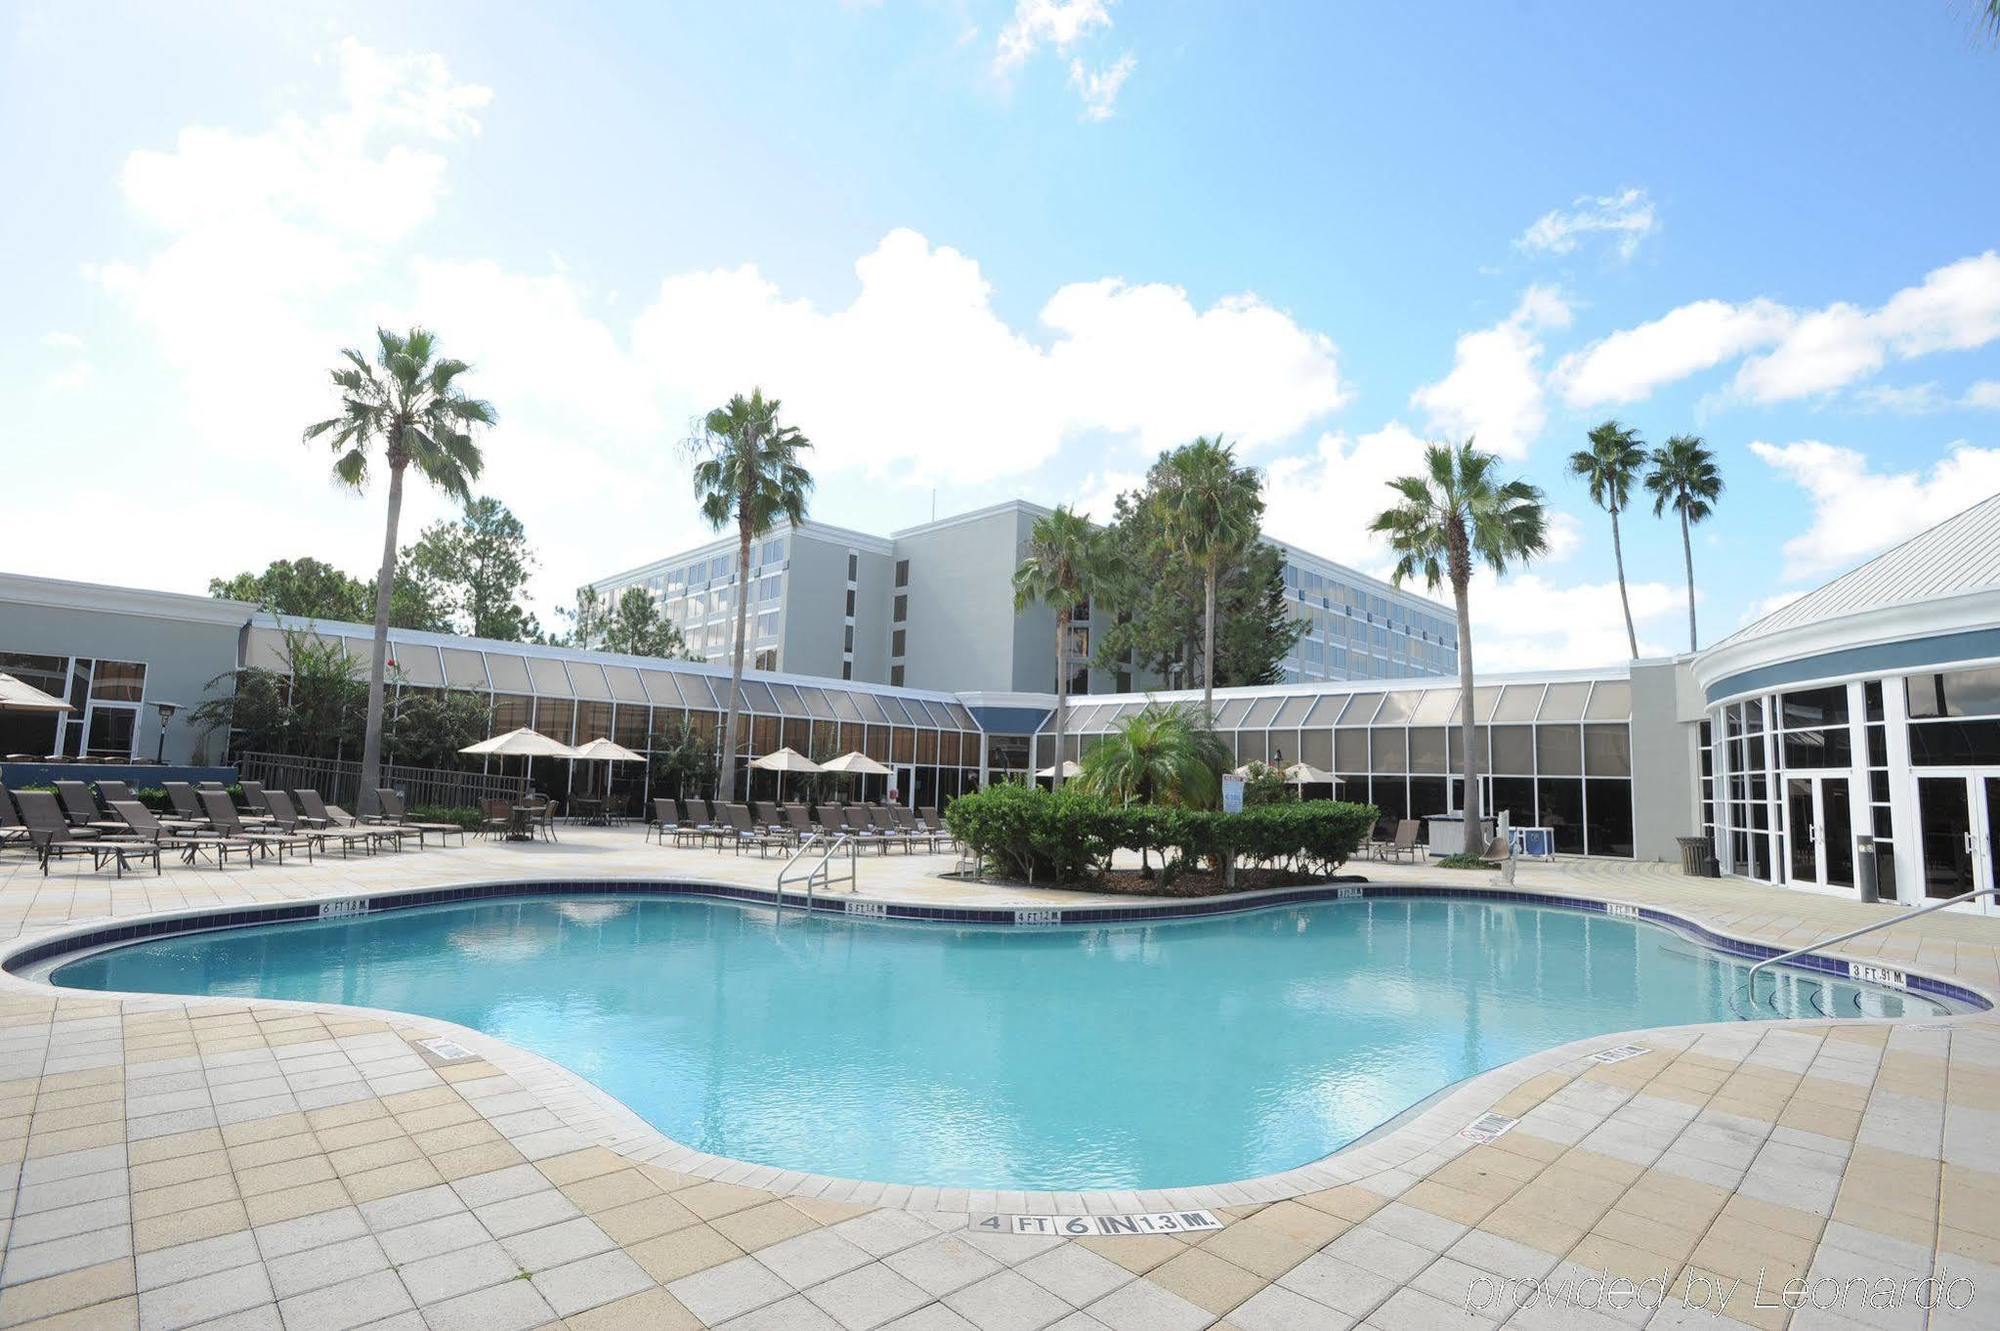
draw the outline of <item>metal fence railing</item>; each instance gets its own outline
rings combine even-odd
[[[529,783],[524,775],[504,775],[386,764],[381,767],[381,784],[401,792],[407,806],[478,807],[485,799],[502,799],[514,804],[526,796]],[[360,762],[264,753],[243,753],[236,762],[241,778],[284,790],[308,788],[318,791],[325,800],[355,809],[360,806]]]

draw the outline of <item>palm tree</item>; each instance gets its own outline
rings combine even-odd
[[[1586,480],[1591,501],[1610,512],[1618,583],[1631,657],[1637,658],[1638,650],[1623,565],[1619,513],[1628,506],[1630,486],[1647,456],[1636,430],[1622,426],[1615,420],[1608,420],[1588,432],[1591,448],[1572,453],[1568,465],[1571,473]]]
[[[1474,844],[1481,821],[1475,719],[1469,585],[1476,560],[1502,575],[1513,562],[1525,563],[1546,551],[1546,517],[1541,490],[1520,478],[1500,483],[1496,476],[1499,458],[1474,448],[1472,438],[1459,444],[1431,443],[1425,450],[1425,474],[1389,481],[1402,500],[1375,518],[1370,529],[1387,535],[1397,560],[1392,577],[1397,584],[1420,573],[1433,592],[1448,580],[1453,591],[1458,623],[1465,832],[1464,850],[1475,853],[1482,848]]]
[[[1192,808],[1212,808],[1219,798],[1220,774],[1232,759],[1228,747],[1190,705],[1149,702],[1139,713],[1125,719],[1083,757],[1078,787],[1124,805],[1153,803]]]
[[[1652,451],[1643,485],[1654,495],[1653,513],[1658,518],[1669,505],[1679,513],[1688,590],[1689,651],[1697,649],[1696,614],[1690,527],[1708,518],[1725,486],[1713,457],[1700,436],[1677,435]]]
[[[362,812],[374,812],[379,784],[387,642],[405,469],[414,464],[418,474],[462,505],[471,498],[470,484],[480,476],[484,459],[468,431],[495,423],[495,412],[489,403],[468,397],[456,382],[470,367],[460,360],[437,357],[437,339],[427,330],[415,326],[403,335],[379,327],[376,362],[350,347],[340,353],[347,363],[332,370],[331,379],[340,392],[340,414],[305,427],[304,443],[326,436],[336,456],[332,471],[339,482],[359,491],[369,480],[371,447],[379,445],[390,475],[383,554],[376,585],[374,629],[358,804]]]
[[[1034,523],[1013,581],[1017,614],[1039,601],[1053,606],[1056,618],[1056,698],[1052,789],[1062,786],[1069,689],[1070,634],[1074,609],[1091,595],[1099,553],[1098,533],[1089,521],[1063,505]]]
[[[813,479],[798,460],[813,445],[797,428],[779,423],[780,400],[764,398],[759,387],[747,399],[739,394],[705,416],[701,432],[689,445],[696,458],[693,480],[702,515],[716,531],[735,520],[738,538],[736,616],[732,672],[719,775],[723,800],[733,799],[750,591],[749,574],[751,545],[757,536],[784,518],[794,525],[804,521]]]
[[[1168,539],[1204,578],[1202,675],[1204,711],[1212,717],[1217,587],[1222,563],[1255,540],[1263,507],[1260,478],[1253,469],[1236,467],[1233,449],[1218,435],[1213,441],[1203,435],[1166,458],[1166,477],[1159,496]]]

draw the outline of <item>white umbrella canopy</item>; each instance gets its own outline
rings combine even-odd
[[[64,712],[73,710],[72,706],[65,701],[36,688],[9,674],[0,673],[0,710]]]
[[[826,769],[819,764],[788,747],[754,758],[749,766],[757,769],[783,773],[788,772],[815,773]]]
[[[1303,762],[1297,762],[1284,769],[1284,777],[1288,784],[1339,784],[1339,777]]]
[[[607,738],[600,737],[576,748],[571,755],[578,760],[614,762],[633,762],[644,761],[643,756]]]
[[[1076,761],[1066,760],[1061,765],[1062,776],[1066,780],[1073,778],[1081,774],[1082,769]],[[1036,772],[1037,777],[1053,777],[1056,773],[1056,768],[1053,764]]]
[[[889,767],[858,751],[852,751],[820,765],[822,771],[861,775],[889,775],[891,771]]]
[[[571,758],[577,756],[577,751],[568,746],[531,729],[523,727],[487,739],[460,749],[461,754],[475,755]]]

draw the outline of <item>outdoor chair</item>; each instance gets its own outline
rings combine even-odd
[[[739,856],[746,848],[756,848],[761,858],[767,855],[770,848],[774,846],[782,847],[782,840],[754,825],[749,810],[742,804],[731,803],[724,806],[724,813],[731,839]]]
[[[112,811],[125,822],[134,838],[176,851],[184,863],[194,864],[201,853],[214,853],[220,864],[229,850],[236,849],[248,853],[253,847],[225,844],[219,834],[205,828],[196,831],[178,820],[161,820],[141,803],[134,800],[116,800],[111,803]]]
[[[669,798],[654,798],[652,804],[655,819],[646,827],[646,838],[657,839],[663,846],[668,835],[677,832],[679,824],[678,814],[675,802]]]
[[[240,782],[245,804],[252,815],[273,816],[265,790],[261,782],[245,780]]]
[[[13,799],[4,786],[0,784],[0,847],[31,844],[28,830],[16,810]]]
[[[480,830],[481,835],[488,837],[504,837],[512,831],[512,807],[509,800],[496,798],[482,800],[482,820]]]
[[[1398,822],[1394,838],[1381,844],[1380,857],[1386,859],[1393,857],[1400,860],[1406,857],[1413,860],[1419,855],[1417,841],[1423,825],[1416,819],[1403,819]]]
[[[755,824],[766,831],[781,834],[785,831],[785,825],[773,804],[765,801],[753,801],[750,807]]]
[[[895,820],[912,845],[922,842],[928,853],[936,853],[940,842],[948,839],[944,833],[923,823],[912,810],[897,805],[892,811]]]
[[[806,806],[794,804],[784,806],[783,810],[791,836],[796,844],[801,844],[816,832]]]
[[[96,785],[98,797],[106,808],[110,808],[113,801],[130,801],[136,798],[127,782],[116,780],[100,780]]]
[[[85,836],[94,835],[90,825],[101,818],[96,800],[86,783],[76,780],[58,780],[53,783],[61,811],[72,829]]]
[[[906,855],[914,849],[914,841],[908,830],[903,827],[895,817],[893,807],[871,806],[865,810],[870,830],[882,839],[885,850],[891,846],[900,846]]]
[[[169,781],[161,783],[178,818],[206,825],[209,821],[200,804],[193,786],[189,783],[177,781]]]
[[[378,841],[372,830],[365,827],[349,828],[326,826],[317,827],[307,826],[306,821],[297,811],[290,796],[282,791],[271,791],[266,794],[267,805],[277,828],[286,835],[302,838],[313,843],[323,852],[329,844],[339,844],[344,859],[355,845],[360,845],[373,855]]]
[[[939,837],[944,838],[949,848],[957,848],[958,841],[936,807],[926,806],[919,809],[919,818],[922,825],[929,831]]]
[[[293,794],[303,812],[303,821],[309,830],[337,827],[365,832],[375,839],[378,845],[389,845],[400,850],[405,839],[416,834],[413,830],[389,824],[373,823],[363,824],[335,806],[326,805],[317,791],[309,788],[294,788]]]
[[[888,843],[871,825],[865,807],[851,804],[840,811],[843,828],[857,843],[875,846],[878,854],[886,854]]]
[[[310,863],[313,856],[314,843],[304,835],[289,835],[277,830],[273,821],[269,830],[251,828],[245,824],[225,791],[203,789],[198,792],[216,830],[223,839],[245,843],[255,847],[268,858],[274,851],[281,867],[287,850],[305,850]]]
[[[378,804],[380,811],[380,820],[396,826],[414,828],[419,834],[420,849],[424,844],[425,835],[433,834],[438,836],[442,845],[448,836],[457,835],[463,846],[465,831],[461,825],[450,823],[412,821],[408,814],[402,795],[392,788],[378,788]]]
[[[553,842],[557,840],[555,832],[555,804],[545,796],[540,798],[528,801],[529,807],[528,820],[530,833],[540,833],[543,839]]]
[[[160,871],[159,847],[134,837],[122,838],[103,837],[75,838],[55,795],[42,791],[20,791],[15,796],[23,822],[45,878],[51,859],[85,855],[92,856],[94,869],[101,870],[108,863],[115,863],[120,878],[130,861],[152,859],[156,874]]]

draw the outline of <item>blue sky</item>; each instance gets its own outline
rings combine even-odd
[[[1384,559],[1362,527],[1426,438],[1473,433],[1546,490],[1559,515],[1551,558],[1475,595],[1482,667],[1598,662],[1623,653],[1606,522],[1561,468],[1590,425],[1615,414],[1653,440],[1695,431],[1719,452],[1730,492],[1695,546],[1705,641],[2000,485],[2000,175],[1986,127],[2000,122],[2000,48],[1977,35],[1972,0],[1789,6],[1396,5],[884,2],[635,6],[12,5],[0,19],[0,164],[16,205],[0,211],[0,382],[14,483],[0,491],[6,569],[184,589],[279,556],[313,554],[361,572],[379,549],[380,497],[337,493],[297,431],[328,408],[323,369],[381,321],[431,323],[501,411],[486,487],[523,516],[544,557],[535,592],[544,615],[574,584],[700,538],[678,445],[694,412],[760,382],[818,443],[818,518],[883,531],[1015,494],[1100,509],[1164,445],[1221,430],[1268,474],[1273,534],[1372,570]],[[1678,531],[1635,513],[1625,542],[1643,651],[1685,648]],[[413,496],[409,530],[444,509]]]

